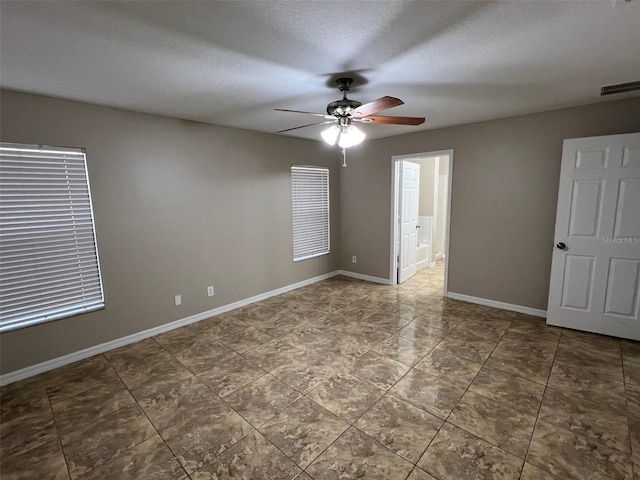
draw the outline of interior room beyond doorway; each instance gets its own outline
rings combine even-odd
[[[393,158],[394,189],[392,214],[393,252],[391,274],[394,283],[402,283],[417,273],[427,274],[434,280],[438,277],[439,283],[446,290],[445,278],[446,271],[450,182],[452,158],[452,151],[443,151],[399,156]]]

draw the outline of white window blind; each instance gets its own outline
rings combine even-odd
[[[104,304],[85,155],[83,149],[49,147],[4,143],[0,143],[0,332],[6,331],[102,308]]]
[[[293,243],[293,260],[298,261],[326,254],[330,252],[329,195],[329,172],[327,168],[301,166],[291,166],[292,188]]]

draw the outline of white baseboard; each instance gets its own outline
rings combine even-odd
[[[203,320],[280,294],[330,278],[339,274],[346,274],[339,271],[334,271],[260,294],[219,307],[149,329],[124,337],[110,341],[59,357],[15,371],[0,375],[0,386],[28,378],[105,352],[123,346]]]
[[[336,274],[358,279],[386,285],[392,285],[392,282],[388,279],[377,277],[367,275],[348,271],[343,270],[339,270]]]
[[[541,310],[523,306],[506,303],[498,301],[451,292],[447,292],[445,296],[449,298],[482,305],[516,312],[530,315],[545,318],[547,314],[546,310]]]

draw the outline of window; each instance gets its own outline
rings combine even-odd
[[[95,235],[85,153],[82,149],[50,147],[5,143],[0,143],[0,284],[2,292],[0,300],[0,332],[12,330],[102,308],[104,302]]]
[[[328,254],[330,250],[329,205],[329,172],[327,168],[301,166],[291,166],[292,188],[293,243],[293,260],[298,261],[322,255]]]

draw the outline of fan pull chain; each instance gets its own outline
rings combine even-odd
[[[343,148],[342,149],[343,162],[342,167],[347,167],[346,160],[346,150],[347,149]]]

